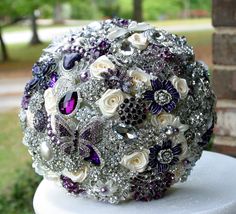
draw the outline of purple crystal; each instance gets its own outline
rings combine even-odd
[[[59,109],[62,114],[68,115],[72,113],[75,108],[77,104],[78,99],[78,95],[77,92],[67,92],[65,96],[60,100],[59,105]]]
[[[51,60],[43,63],[41,62],[37,62],[33,65],[32,69],[32,73],[35,77],[36,76],[40,77],[45,75],[49,72],[51,67],[54,65],[55,65]]]
[[[106,49],[110,47],[110,45],[106,40],[102,40],[99,44],[98,47],[101,49]]]
[[[30,92],[31,90],[35,88],[39,81],[40,80],[36,77],[35,77],[29,81],[26,85],[25,90],[26,93]]]
[[[28,108],[28,107],[30,100],[31,97],[29,95],[25,94],[23,95],[25,96],[23,96],[21,101],[21,105],[24,110],[27,110]]]
[[[82,71],[80,75],[80,79],[83,83],[84,82],[88,81],[90,76],[89,71],[84,71],[83,72]]]
[[[40,75],[41,73],[41,69],[38,64],[34,64],[32,68],[32,74],[35,75]]]
[[[49,87],[53,88],[58,79],[58,74],[56,73],[52,73],[50,77],[50,81],[48,85]]]
[[[79,194],[85,191],[85,190],[79,188],[79,186],[77,182],[74,182],[69,178],[65,176],[61,175],[60,178],[62,182],[62,186],[70,193]]]
[[[84,159],[87,161],[89,161],[94,164],[94,165],[99,166],[101,163],[100,159],[97,153],[91,145],[86,145],[90,150],[90,156],[87,158]]]
[[[127,27],[129,24],[129,20],[124,19],[120,18],[115,18],[117,19],[113,19],[113,23],[119,26],[120,27]]]
[[[69,70],[73,68],[75,64],[75,62],[80,60],[82,58],[81,55],[82,54],[76,53],[68,53],[70,54],[66,54],[63,59],[63,65],[64,69]]]

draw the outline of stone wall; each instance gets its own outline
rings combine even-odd
[[[215,133],[216,135],[214,144],[216,150],[227,154],[236,155],[236,0],[212,0],[212,20],[215,31],[213,35],[213,61],[214,65],[213,70],[213,77],[212,81],[213,87],[218,99],[217,106],[218,123],[215,128]]]

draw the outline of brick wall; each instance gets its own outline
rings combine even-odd
[[[232,155],[236,156],[236,0],[212,0],[212,20],[215,31],[213,35],[213,61],[214,65],[213,70],[213,79],[212,81],[213,87],[218,99],[217,103],[217,107],[218,123],[215,128],[215,132],[216,136],[215,140],[214,145],[215,150]]]

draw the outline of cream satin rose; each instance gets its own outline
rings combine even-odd
[[[149,160],[149,150],[142,150],[144,151],[135,152],[130,155],[125,155],[122,159],[120,163],[122,165],[130,170],[134,172],[139,172],[139,173],[143,172],[146,168],[148,164]]]
[[[34,114],[29,110],[26,111],[26,116],[27,120],[26,118],[27,124],[30,128],[34,128],[33,122],[34,118]]]
[[[45,106],[46,112],[50,115],[51,115],[56,113],[56,98],[55,96],[52,88],[47,88],[49,89],[45,90],[44,94]]]
[[[140,33],[135,33],[131,35],[128,39],[128,40],[131,44],[132,46],[137,48],[141,50],[147,49],[145,48],[148,46],[148,42],[146,36],[145,38],[144,34]]]
[[[131,78],[132,76],[132,79],[135,85],[136,84],[140,82],[144,82],[146,85],[150,85],[150,75],[144,72],[142,69],[138,68],[135,68],[130,70],[129,69],[128,73]]]
[[[96,102],[99,107],[101,111],[104,116],[109,117],[113,116],[115,114],[118,107],[124,100],[125,98],[125,94],[119,89],[108,89],[97,102]]]
[[[114,70],[115,68],[115,66],[110,60],[107,56],[104,55],[100,57],[94,62],[90,65],[90,72],[91,76],[95,78],[101,79],[104,78],[100,75],[103,73],[109,72],[108,71],[108,69]]]
[[[88,174],[88,166],[83,166],[76,172],[69,172],[68,170],[64,170],[62,174],[67,177],[69,177],[72,181],[82,183],[86,178]]]
[[[189,91],[189,88],[185,79],[177,77],[178,76],[174,76],[172,77],[171,77],[170,81],[171,81],[173,85],[179,93],[180,94],[180,98],[183,99],[186,97]]]
[[[179,132],[184,133],[187,129],[188,131],[189,126],[185,124],[182,124],[179,117],[175,117],[174,115],[166,113],[161,113],[161,114],[157,116],[155,115],[151,118],[151,122],[153,126],[160,126],[164,127],[165,126],[170,125],[176,128],[178,128]]]

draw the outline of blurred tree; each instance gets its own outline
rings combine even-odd
[[[64,20],[63,21],[62,11],[63,13],[62,9],[63,11],[62,2],[61,0],[56,0],[54,4],[54,14],[53,18],[54,20],[54,24],[63,24]]]
[[[118,1],[116,0],[97,0],[96,3],[98,8],[101,12],[103,14],[103,18],[105,17],[109,18],[114,17],[118,15],[119,8]]]
[[[24,0],[14,0],[14,5],[15,9],[19,15],[24,16],[26,16],[30,18],[31,23],[32,37],[30,43],[32,45],[41,43],[41,42],[38,35],[37,24],[37,18],[40,14],[39,10],[38,10],[43,3],[45,3],[45,0],[30,0],[32,1]],[[46,0],[48,1],[50,0]]]
[[[139,22],[141,22],[143,20],[142,9],[142,0],[133,0],[133,19]]]
[[[71,5],[71,18],[74,19],[94,19],[98,18],[100,14],[98,12],[97,3],[96,5],[96,0],[86,0],[80,1],[76,0],[72,0],[70,1]]]
[[[201,9],[205,10],[209,12],[211,11],[212,3],[212,1],[210,0],[188,0],[190,5],[190,9]]]
[[[18,13],[17,10],[14,9],[14,5],[11,0],[1,0],[0,3],[0,40],[1,52],[0,57],[1,61],[6,61],[8,60],[8,56],[7,49],[5,43],[3,39],[2,33],[2,29],[7,26],[15,23],[22,19]]]

